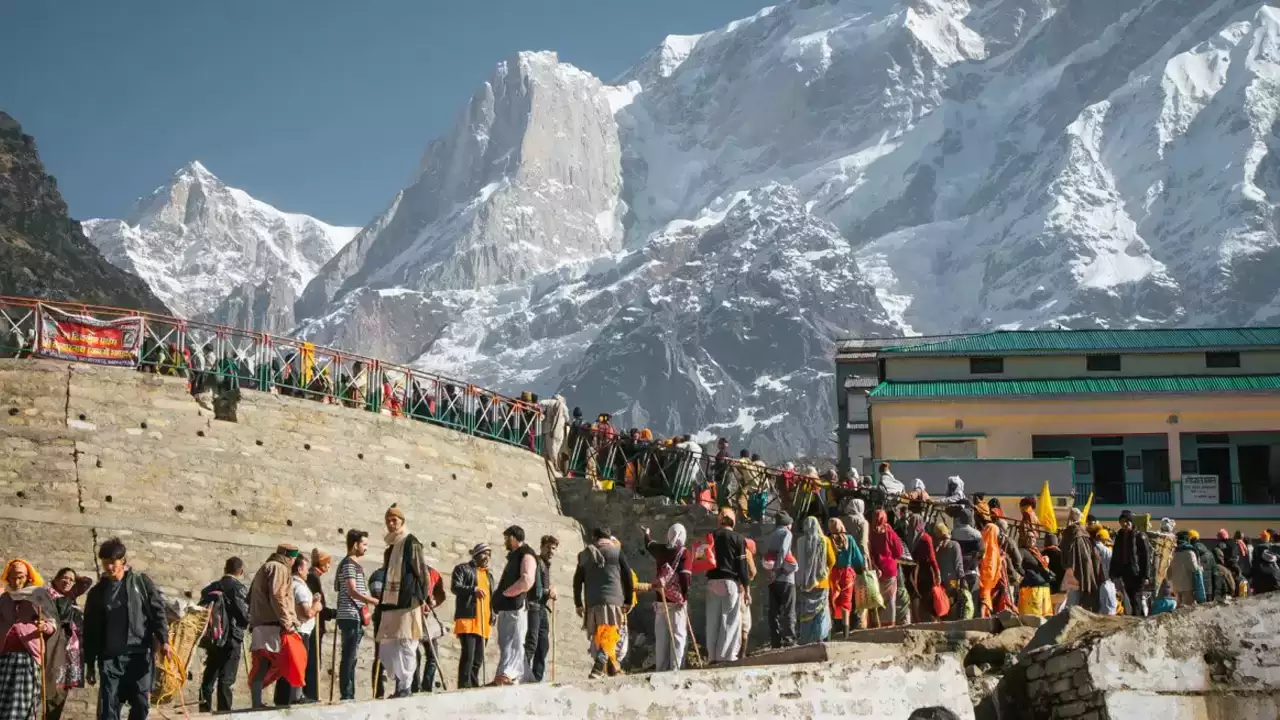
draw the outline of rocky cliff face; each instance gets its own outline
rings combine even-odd
[[[0,111],[0,295],[24,296],[144,309],[164,314],[166,307],[139,278],[110,264],[85,236],[79,223],[71,219],[54,178],[46,173],[38,155],[33,137],[24,135],[18,121]]]
[[[358,229],[334,227],[306,215],[285,213],[238,190],[227,186],[197,161],[178,170],[166,183],[138,202],[125,220],[86,220],[85,231],[111,262],[140,276],[181,316],[281,333],[294,327],[293,303],[319,268],[353,237]]]
[[[1267,323],[1279,319],[1280,220],[1280,9],[1257,1],[1122,0],[1106,4],[1076,0],[790,0],[708,34],[670,38],[610,87],[544,53],[503,63],[448,133],[429,146],[418,178],[352,248],[324,268],[298,304],[306,336],[386,353],[512,390],[564,391],[587,411],[620,410],[622,424],[734,436],[770,453],[829,455],[831,337],[892,332],[953,332],[1005,327]]]

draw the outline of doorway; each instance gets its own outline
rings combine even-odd
[[[1239,445],[1237,449],[1241,488],[1243,497],[1242,501],[1246,504],[1268,504],[1272,503],[1270,470],[1271,464],[1271,445]]]
[[[1125,481],[1126,477],[1125,454],[1124,450],[1093,450],[1092,455],[1094,490],[1099,504],[1126,504]]]
[[[1230,504],[1232,499],[1232,477],[1231,449],[1227,447],[1199,447],[1198,452],[1199,475],[1217,475],[1219,486],[1219,504]]]

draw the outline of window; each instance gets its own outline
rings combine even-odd
[[[923,440],[919,442],[920,459],[973,459],[978,457],[976,439],[965,439],[961,440]]]
[[[1076,474],[1081,475],[1092,475],[1092,463],[1090,459],[1077,459],[1075,462]]]
[[[1003,365],[1003,358],[997,357],[975,357],[970,359],[970,370],[971,374],[999,374],[1004,372]]]
[[[1138,471],[1143,469],[1143,457],[1139,455],[1128,455],[1126,458],[1126,470]]]
[[[1090,440],[1092,446],[1123,446],[1124,442],[1123,436],[1099,436],[1097,437],[1091,437]]]
[[[1240,354],[1237,352],[1207,352],[1205,355],[1206,367],[1215,369],[1234,368],[1240,368]]]
[[[1196,443],[1199,445],[1226,445],[1230,443],[1228,434],[1196,434]]]
[[[1121,359],[1119,355],[1092,355],[1087,357],[1087,370],[1091,372],[1113,372],[1121,370]]]

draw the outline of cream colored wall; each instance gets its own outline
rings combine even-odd
[[[1225,395],[1097,399],[1085,397],[1036,400],[963,400],[948,402],[876,402],[872,409],[876,457],[907,459],[919,458],[917,434],[957,432],[957,419],[963,424],[963,432],[982,433],[978,446],[979,458],[1031,458],[1033,435],[1086,435],[1165,434],[1169,436],[1170,463],[1174,479],[1180,478],[1180,433],[1212,433],[1280,430],[1280,396]],[[1172,415],[1178,416],[1177,425],[1167,422]]]
[[[1004,356],[1005,373],[974,375],[969,372],[969,357],[889,357],[886,361],[886,379],[904,381],[1006,379],[1085,377],[1114,377],[1184,375],[1280,374],[1280,351],[1250,351],[1241,353],[1241,368],[1207,369],[1203,352],[1185,353],[1122,354],[1122,370],[1118,372],[1088,372],[1086,355],[1038,356]]]

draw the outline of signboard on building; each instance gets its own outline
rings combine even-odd
[[[1182,504],[1187,505],[1215,505],[1220,503],[1219,488],[1219,480],[1217,475],[1185,474],[1181,476],[1182,492]]]
[[[92,317],[69,314],[42,304],[39,309],[40,327],[37,354],[45,357],[96,364],[129,366],[136,364],[141,341],[143,321],[141,317],[127,317],[111,320],[100,320]]]

